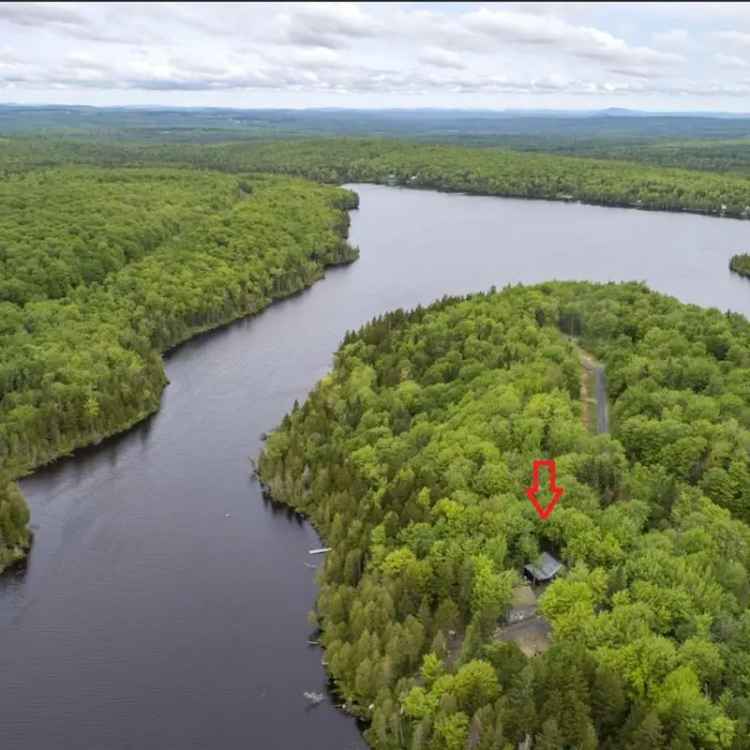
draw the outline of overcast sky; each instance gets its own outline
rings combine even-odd
[[[593,108],[615,106],[649,109],[750,111],[750,3],[589,4],[585,3],[403,3],[399,4],[315,3],[224,4],[220,3],[1,3],[0,8],[0,102],[45,103],[206,105],[246,107],[329,107]]]

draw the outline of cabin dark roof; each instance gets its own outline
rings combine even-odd
[[[552,579],[558,573],[562,566],[560,562],[549,554],[544,551],[535,563],[526,565],[524,570],[537,581],[544,581]]]

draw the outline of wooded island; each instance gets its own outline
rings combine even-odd
[[[740,275],[750,278],[750,254],[744,253],[732,256],[729,266],[731,270]]]

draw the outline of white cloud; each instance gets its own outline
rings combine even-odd
[[[276,50],[275,49],[263,54],[264,59],[274,64],[292,65],[307,70],[322,70],[342,67],[351,64],[339,51],[325,47],[304,47],[300,48],[287,48]]]
[[[736,30],[730,30],[726,31],[720,31],[715,33],[715,37],[720,41],[743,47],[750,47],[750,33],[748,33]]]
[[[250,101],[262,106],[284,106],[291,101],[314,106],[538,106],[631,106],[645,106],[651,101],[668,110],[670,102],[706,102],[705,106],[739,106],[748,89],[747,59],[750,46],[750,7],[650,4],[543,3],[436,4],[432,5],[356,3],[111,3],[0,3],[0,99],[26,100],[60,100],[90,102],[213,103],[241,105]]]
[[[16,25],[37,28],[46,24],[60,26],[82,27],[86,25],[85,19],[73,9],[60,5],[45,3],[23,2],[0,4],[0,19]]]
[[[461,56],[454,52],[435,46],[428,46],[422,50],[418,59],[427,64],[441,68],[456,69],[464,69],[466,65]]]
[[[505,10],[492,10],[482,8],[467,15],[464,21],[466,27],[476,32],[514,43],[555,48],[577,57],[600,61],[616,72],[635,71],[643,75],[649,70],[656,73],[665,66],[673,66],[685,61],[683,56],[674,53],[656,50],[645,46],[633,46],[605,31],[588,26],[573,25],[564,20],[551,16],[538,16]]]
[[[374,35],[379,29],[379,23],[354,3],[345,2],[335,3],[320,3],[309,2],[294,5],[292,9],[279,13],[276,18],[280,31],[280,37],[290,43],[318,47],[337,47],[348,46],[353,40]]]
[[[657,31],[652,34],[653,43],[658,46],[678,48],[685,48],[691,41],[691,34],[685,29],[677,28],[664,31]]]
[[[732,55],[728,55],[721,53],[717,53],[715,58],[719,65],[726,68],[745,69],[750,68],[750,63],[746,60],[740,57]]]
[[[0,22],[26,30],[27,34],[36,34],[42,33],[69,37],[86,42],[102,42],[110,44],[119,44],[143,41],[155,41],[157,36],[148,24],[138,24],[137,17],[128,19],[124,23],[108,22],[113,12],[106,4],[97,16],[85,16],[82,9],[77,9],[71,5],[59,3],[36,3],[30,2],[16,3],[0,3]]]

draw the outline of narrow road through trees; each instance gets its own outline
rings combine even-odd
[[[597,411],[597,420],[596,424],[598,433],[605,433],[609,431],[609,418],[607,397],[606,378],[604,367],[603,365],[595,364],[593,370],[595,381],[595,387]]]
[[[609,419],[606,377],[604,365],[595,360],[594,356],[574,344],[578,349],[583,371],[581,377],[581,398],[584,410],[583,415],[584,421],[589,429],[594,430],[598,433],[605,433],[609,431]],[[594,416],[593,409],[594,403],[596,407],[596,415]]]

